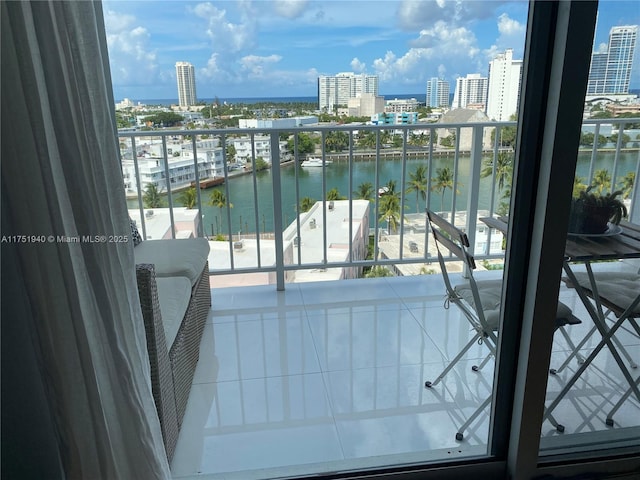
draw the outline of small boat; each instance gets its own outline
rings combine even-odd
[[[224,183],[224,177],[215,177],[206,179],[200,181],[200,189],[206,189],[215,186],[220,185]],[[195,187],[196,182],[191,182],[191,187]]]
[[[332,162],[333,161],[327,160],[325,160],[324,164],[322,158],[311,157],[301,163],[301,166],[306,167],[322,167],[332,163]]]

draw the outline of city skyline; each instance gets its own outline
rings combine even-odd
[[[176,61],[188,61],[194,65],[198,92],[200,98],[316,96],[318,77],[348,71],[380,76],[379,95],[424,93],[428,79],[435,77],[442,78],[455,88],[455,78],[471,73],[487,74],[489,62],[495,55],[512,47],[515,58],[523,58],[528,3],[524,2],[370,1],[318,2],[303,0],[281,0],[265,2],[219,2],[163,1],[160,9],[156,2],[104,0],[103,5],[115,99],[176,99]],[[611,26],[640,23],[640,9],[635,2],[623,1],[605,1],[600,3],[594,52],[605,48]],[[640,88],[640,56],[636,52],[630,88]]]

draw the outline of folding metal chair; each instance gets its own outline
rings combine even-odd
[[[590,269],[586,272],[573,272],[573,278],[563,278],[568,287],[578,289],[594,302],[596,311],[604,321],[613,314],[613,324],[609,329],[607,333],[608,338],[603,338],[596,350],[600,349],[608,339],[612,340],[609,347],[614,349],[629,362],[631,368],[636,370],[637,364],[621,343],[614,335],[615,331],[621,328],[625,321],[629,323],[632,329],[630,333],[640,337],[640,327],[637,321],[640,316],[640,274],[636,273],[616,272],[594,272]],[[606,424],[612,427],[614,423],[613,416],[631,394],[638,391],[640,376],[630,383],[629,387],[606,417]],[[594,326],[580,343],[578,349],[591,337],[597,328]],[[595,357],[597,350],[586,360],[590,362]],[[566,386],[561,395],[565,394]]]
[[[451,302],[458,306],[470,323],[475,334],[434,381],[425,381],[425,388],[432,388],[445,377],[465,355],[474,344],[481,343],[488,347],[488,354],[480,364],[471,366],[476,373],[494,356],[496,352],[502,290],[502,280],[490,280],[476,281],[473,275],[476,266],[473,255],[469,251],[470,244],[466,234],[439,215],[427,209],[428,219],[435,242],[440,266],[447,293],[445,304],[446,309]],[[442,250],[453,255],[467,268],[468,279],[464,283],[453,286],[448,273],[447,265]],[[570,324],[582,323],[572,313],[570,308],[558,301],[555,329]],[[490,395],[472,414],[457,432],[455,438],[459,441],[464,440],[464,432],[491,402]]]

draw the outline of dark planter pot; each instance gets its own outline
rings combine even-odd
[[[608,227],[608,223],[613,213],[611,207],[605,206],[599,206],[580,203],[573,203],[568,228],[569,233],[586,234],[598,234],[605,233]]]

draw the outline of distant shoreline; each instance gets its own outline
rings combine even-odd
[[[318,96],[300,96],[298,97],[228,97],[226,98],[218,97],[218,101],[222,103],[235,104],[279,103],[318,103]],[[173,104],[178,104],[178,98],[162,99],[134,99],[130,98],[135,104],[139,103],[147,105],[160,105],[169,106]],[[415,93],[413,94],[378,94],[388,99],[407,99],[414,98],[423,104],[426,100],[426,95]],[[209,104],[215,102],[215,98],[203,98],[197,100],[200,102],[204,102]]]

